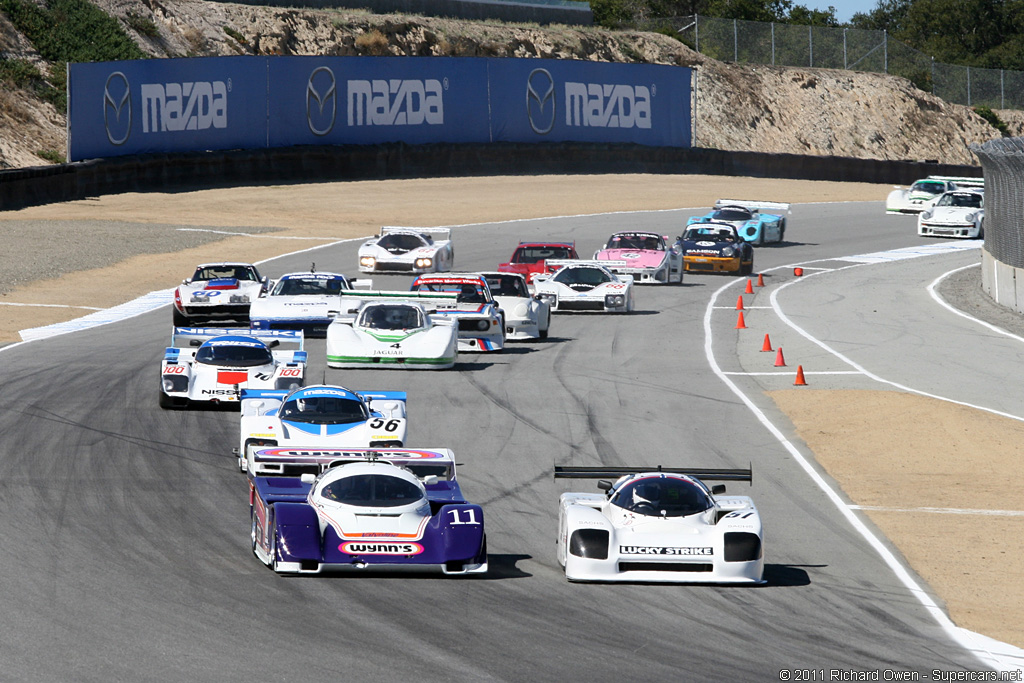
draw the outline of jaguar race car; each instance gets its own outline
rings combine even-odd
[[[550,327],[550,305],[538,297],[531,295],[524,275],[516,273],[480,272],[486,280],[495,301],[505,315],[506,340],[547,339]]]
[[[255,557],[280,574],[374,571],[425,572],[449,575],[486,574],[488,564],[483,509],[466,501],[458,484],[453,456],[448,449],[395,449],[387,451],[307,451],[295,450],[283,456],[292,470],[312,468],[320,472],[251,477],[251,542]],[[256,452],[256,462],[269,464],[283,448]]]
[[[703,223],[728,223],[734,226],[742,240],[760,245],[770,242],[783,242],[786,225],[786,219],[783,213],[789,212],[790,204],[786,203],[746,200],[718,199],[712,211],[705,215],[688,218],[688,225]]]
[[[326,348],[327,366],[337,368],[446,369],[455,366],[458,348],[456,321],[436,313],[438,305],[456,306],[456,296],[443,293],[423,293],[374,291],[348,294],[343,298],[343,311],[327,329]]]
[[[359,271],[364,272],[391,272],[422,273],[450,271],[453,264],[454,254],[449,228],[416,228],[382,227],[380,234],[361,245],[358,251]]]
[[[708,222],[694,224],[687,227],[681,239],[685,270],[697,272],[728,272],[744,275],[753,273],[754,250],[751,244],[741,239],[733,224]]]
[[[549,268],[545,262],[549,259],[559,260],[578,259],[574,242],[520,242],[516,248],[509,262],[498,265],[498,272],[520,273],[527,277],[527,284],[532,284],[534,279],[537,274],[554,272],[554,267]]]
[[[929,176],[913,183],[910,188],[896,188],[889,193],[886,202],[886,212],[890,214],[910,214],[919,213],[934,205],[938,199],[943,193],[958,189],[981,189],[985,186],[983,178],[944,176]]]
[[[200,404],[238,403],[242,388],[289,390],[303,385],[307,358],[301,331],[282,330],[258,331],[215,328],[173,328],[171,346],[167,348],[161,365],[160,408],[172,408]],[[291,348],[278,350],[281,345]]]
[[[242,389],[241,398],[240,444],[237,450],[239,468],[244,472],[253,466],[253,449],[273,446],[287,447],[297,444],[307,447],[359,447],[382,448],[401,447],[406,439],[406,392],[378,391],[353,391],[341,386],[311,385],[290,391]]]
[[[594,260],[613,262],[624,261],[626,266],[609,266],[610,270],[615,273],[632,275],[637,284],[656,284],[683,283],[683,260],[681,248],[678,243],[671,245],[666,244],[667,237],[654,233],[638,231],[626,231],[613,234],[603,248],[594,254]]]
[[[467,273],[463,274],[435,274],[421,275],[412,283],[411,291],[419,293],[443,293],[456,296],[456,305],[437,305],[437,315],[448,317],[456,321],[458,332],[458,351],[463,352],[489,352],[502,351],[506,338],[504,313],[495,301],[485,278],[481,274]]]
[[[249,315],[251,329],[301,329],[308,335],[323,336],[333,317],[341,308],[341,293],[357,287],[371,287],[372,280],[349,280],[342,274],[312,271],[286,274],[278,279],[268,294],[252,302]]]
[[[553,311],[592,311],[626,313],[631,312],[634,306],[633,291],[633,275],[617,275],[608,268],[615,266],[624,266],[626,262],[573,260],[547,262],[559,269],[553,274],[538,275],[535,279],[535,294],[543,301],[547,302]]]
[[[253,264],[230,262],[201,264],[197,267],[192,277],[185,280],[174,290],[172,315],[174,327],[183,327],[191,324],[227,320],[244,323],[249,322],[250,304],[269,289],[271,283],[267,277],[261,276]]]
[[[725,495],[725,485],[708,486],[704,480],[751,481],[751,470],[710,470],[661,468],[555,467],[555,478],[614,478],[597,482],[602,493],[564,493],[560,496],[557,558],[569,581],[763,584],[763,532],[759,514],[750,496]]]
[[[984,195],[982,191],[966,190],[953,190],[945,193],[939,197],[934,206],[923,211],[918,216],[918,234],[922,236],[949,237],[972,239],[979,239],[983,237],[984,209]]]

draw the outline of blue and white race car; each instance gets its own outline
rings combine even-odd
[[[439,304],[436,308],[436,316],[454,319],[458,332],[458,352],[493,352],[503,350],[506,341],[505,316],[494,299],[486,279],[477,273],[460,274],[427,274],[419,276],[412,284],[411,291],[418,293],[442,293],[457,296],[454,304]]]
[[[290,470],[280,476],[251,475],[251,543],[255,556],[278,573],[297,574],[373,571],[426,572],[450,575],[483,574],[489,569],[482,507],[467,502],[457,481],[455,463],[450,449],[337,450],[294,449],[286,456]],[[269,466],[283,449],[268,449],[255,452],[255,463]]]
[[[406,392],[386,391],[353,391],[341,386],[311,385],[290,391],[268,390],[241,390],[240,442],[237,451],[239,468],[244,472],[253,466],[253,449],[275,446],[283,447],[300,444],[306,447],[359,447],[382,448],[401,447],[406,441]]]
[[[341,310],[341,292],[350,291],[355,287],[370,287],[373,280],[363,279],[348,280],[343,274],[312,271],[286,274],[279,278],[268,293],[252,302],[249,314],[251,329],[301,329],[308,335],[323,336],[334,316]]]
[[[688,219],[687,225],[706,223],[727,223],[734,226],[741,239],[747,242],[763,245],[767,242],[783,242],[786,226],[786,218],[782,213],[789,212],[790,204],[786,203],[748,200],[719,199],[715,204],[713,210],[703,216],[693,216]]]
[[[254,265],[246,263],[228,262],[199,264],[191,278],[186,279],[174,290],[172,316],[174,325],[179,327],[225,320],[242,323],[248,323],[251,303],[268,290],[271,284],[268,278],[260,274]]]
[[[167,347],[162,361],[159,406],[165,409],[199,404],[214,405],[224,403],[238,403],[242,389],[271,389],[288,390],[303,386],[307,358],[301,331],[282,330],[258,331],[217,328],[173,328],[171,346]],[[291,348],[278,350],[283,344]]]

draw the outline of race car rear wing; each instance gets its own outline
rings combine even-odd
[[[624,260],[568,259],[550,259],[545,262],[547,266],[559,268],[569,265],[580,265],[610,267],[624,267],[630,264]]]
[[[790,203],[749,200],[718,199],[713,208],[717,210],[727,206],[737,206],[745,208],[752,211],[761,212],[762,210],[769,211],[781,211],[790,212]]]
[[[436,235],[441,237],[445,240],[450,240],[451,228],[429,228],[413,227],[391,226],[382,226],[379,235],[382,236],[391,233],[415,233],[425,235]]]
[[[304,336],[302,330],[255,330],[240,328],[209,328],[173,327],[170,347],[180,348],[190,346],[199,346],[204,342],[220,336],[240,336],[256,339],[272,347],[283,347],[300,351],[304,349]]]
[[[653,467],[605,467],[601,466],[589,467],[555,466],[554,471],[554,478],[589,479],[626,476],[631,474],[652,473],[660,472],[690,476],[702,480],[731,481],[747,481],[752,483],[752,469],[681,468],[657,466]]]
[[[952,182],[958,186],[971,187],[984,187],[985,182],[984,178],[972,177],[944,176],[931,175],[926,179]]]
[[[411,449],[407,448],[374,449],[366,448],[306,448],[298,447],[266,447],[253,451],[253,467],[249,469],[250,476],[289,476],[296,477],[306,474],[317,475],[330,468],[346,464],[377,460],[408,468],[421,479],[432,476],[440,480],[456,480],[454,455],[450,449],[438,448]]]

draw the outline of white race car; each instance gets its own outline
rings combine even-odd
[[[531,295],[525,276],[518,273],[494,272],[482,272],[495,301],[505,315],[506,340],[546,339],[549,333],[551,316],[549,304],[538,297]]]
[[[251,329],[301,329],[308,335],[323,336],[332,319],[341,310],[341,293],[357,287],[371,287],[372,280],[348,280],[343,274],[313,271],[287,274],[278,279],[269,293],[252,302],[249,316]]]
[[[184,407],[196,403],[204,404],[238,403],[241,389],[293,389],[303,385],[307,356],[303,348],[302,331],[280,330],[266,331],[214,328],[173,328],[171,346],[166,349],[161,367],[160,408]],[[286,344],[290,349],[276,350]]]
[[[359,271],[364,272],[391,272],[424,273],[450,271],[453,265],[454,253],[449,228],[416,228],[382,227],[380,234],[361,245],[358,251]]]
[[[984,187],[984,180],[980,178],[943,176],[928,176],[927,178],[914,182],[910,188],[897,188],[889,193],[886,203],[886,212],[892,214],[908,214],[919,213],[934,205],[940,196],[944,193],[952,190],[969,188],[978,189]]]
[[[918,234],[922,236],[949,237],[972,239],[979,239],[983,237],[984,205],[984,195],[982,191],[968,190],[954,190],[942,194],[934,205],[920,213],[918,217]]]
[[[340,368],[446,369],[454,366],[457,355],[457,331],[455,320],[435,314],[438,305],[454,306],[457,300],[453,295],[424,293],[374,291],[360,293],[350,292],[343,299],[343,311],[327,329],[326,352],[328,367]]]
[[[290,391],[272,390],[241,390],[240,442],[237,450],[239,469],[256,474],[281,473],[279,468],[264,472],[253,464],[253,450],[266,447],[343,448],[347,447],[378,448],[402,447],[406,439],[406,392],[353,391],[341,386],[311,385]]]
[[[656,233],[637,231],[625,231],[613,234],[603,248],[594,254],[594,259],[609,262],[625,261],[626,266],[608,267],[614,273],[632,275],[638,284],[657,284],[682,283],[684,270],[682,250],[678,241],[673,245],[666,244],[667,237]]]
[[[623,268],[627,263],[622,261],[549,260],[546,264],[559,268],[552,274],[538,274],[534,280],[535,294],[550,305],[552,311],[594,311],[627,313],[633,310],[633,275],[616,275],[609,268],[618,266]]]
[[[458,350],[470,352],[489,352],[502,350],[506,339],[504,314],[494,299],[485,278],[481,274],[467,273],[463,274],[427,274],[419,276],[413,283],[411,291],[422,293],[443,293],[456,296],[456,304],[437,305],[437,315],[450,317],[456,322],[458,333]]]
[[[249,322],[250,304],[270,288],[270,280],[260,275],[254,264],[222,262],[198,265],[192,277],[185,280],[174,290],[173,313],[173,324],[177,327],[213,321],[229,320],[245,323]]]
[[[724,484],[709,488],[702,480],[751,481],[751,470],[706,470],[661,468],[555,467],[555,478],[618,478],[614,481],[598,481],[602,493],[563,493],[560,498],[557,557],[569,581],[763,584],[763,530],[758,512],[749,496],[726,495]]]

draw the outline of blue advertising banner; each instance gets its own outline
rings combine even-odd
[[[400,141],[416,144],[443,142],[477,143],[489,141],[486,59],[472,58],[418,57],[277,57],[269,60],[269,90],[271,97],[268,144],[272,147],[311,144],[371,144]]]
[[[515,142],[590,142],[633,143],[655,146],[691,147],[691,72],[690,68],[656,65],[618,64],[567,60],[489,59],[488,64],[491,100],[493,140]]]
[[[69,64],[68,95],[68,159],[74,161],[83,159],[155,152],[176,152],[266,147],[266,108],[267,94],[266,57],[225,57],[218,58],[161,59]]]

